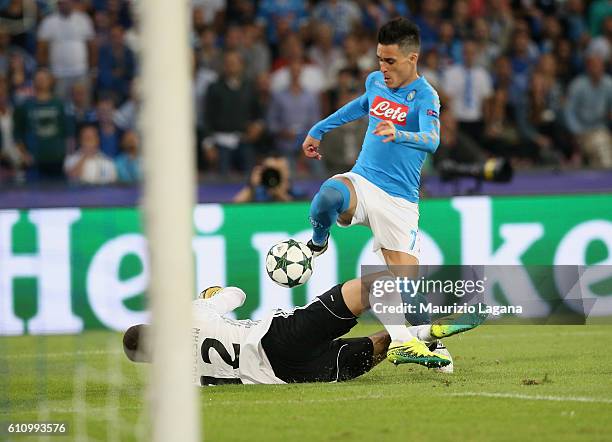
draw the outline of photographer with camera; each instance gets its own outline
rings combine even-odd
[[[249,177],[249,183],[237,193],[232,202],[240,203],[245,202],[275,202],[292,201],[301,196],[292,186],[290,182],[290,171],[288,162],[286,158],[279,156],[269,156],[258,165],[253,168]]]

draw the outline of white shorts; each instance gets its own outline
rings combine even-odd
[[[418,259],[420,255],[420,244],[418,232],[418,225],[419,215],[418,204],[410,202],[402,198],[392,196],[387,193],[363,177],[353,172],[335,175],[333,178],[343,177],[349,179],[354,186],[357,198],[357,205],[350,225],[364,225],[370,227],[374,236],[373,251],[381,257],[380,248],[403,252],[414,256]],[[342,227],[350,226],[342,224],[338,221],[338,225]]]

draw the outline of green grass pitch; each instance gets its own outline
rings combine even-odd
[[[385,361],[361,378],[347,383],[266,386],[261,385],[200,388],[199,393],[205,438],[212,441],[271,441],[434,440],[438,441],[523,440],[610,440],[612,433],[612,328],[608,325],[567,326],[502,326],[490,325],[446,340],[455,360],[455,374],[446,375],[416,366],[393,366]],[[65,421],[71,425],[69,437],[52,437],[47,440],[146,440],[150,435],[144,396],[147,374],[146,366],[131,363],[121,354],[121,334],[106,332],[89,332],[79,336],[21,337],[0,337],[0,422]],[[366,334],[380,327],[366,324],[353,329],[353,335]],[[35,437],[16,437],[0,436],[0,440],[42,440]]]

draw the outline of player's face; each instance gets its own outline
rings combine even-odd
[[[380,70],[383,74],[385,83],[387,87],[392,88],[402,87],[413,81],[416,74],[416,65],[418,58],[418,53],[414,52],[406,53],[400,50],[397,44],[387,45],[378,44],[377,49],[377,55],[379,62]]]

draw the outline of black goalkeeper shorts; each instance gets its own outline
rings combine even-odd
[[[293,312],[279,312],[273,319],[269,329],[262,339],[262,345],[276,376],[287,383],[308,382],[328,382],[350,380],[365,373],[371,369],[373,360],[373,343],[368,337],[339,339],[356,325],[357,321],[344,302],[341,292],[342,285],[337,285],[305,307],[296,308]]]

